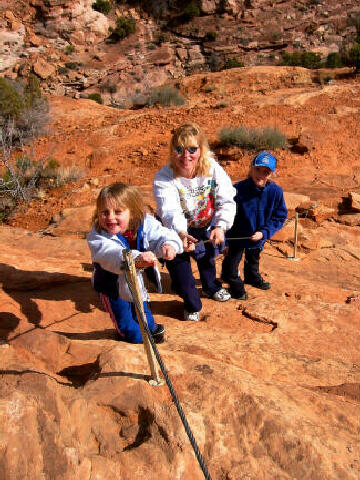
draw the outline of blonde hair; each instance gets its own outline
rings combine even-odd
[[[99,232],[101,229],[99,222],[99,216],[102,209],[107,205],[112,205],[116,208],[126,209],[127,207],[130,211],[130,216],[129,229],[136,231],[144,220],[145,214],[145,207],[142,196],[139,190],[135,187],[118,182],[102,188],[97,198],[95,211],[92,218],[92,224]]]
[[[174,172],[174,176],[179,176],[179,172],[177,170],[175,162],[173,162],[174,150],[177,146],[185,147],[189,146],[191,138],[195,138],[197,141],[200,148],[200,156],[195,171],[195,176],[205,176],[209,174],[210,170],[210,150],[207,138],[198,125],[194,123],[187,123],[189,124],[184,124],[177,128],[174,132],[170,142],[170,164]]]

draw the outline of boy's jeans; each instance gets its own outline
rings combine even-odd
[[[262,278],[259,272],[259,263],[261,248],[256,248],[252,249],[239,247],[230,244],[227,256],[224,259],[222,265],[222,278],[224,281],[229,283],[230,289],[230,293],[238,296],[245,293],[244,282],[246,283],[252,284],[261,283]],[[242,258],[244,252],[245,250],[244,271],[244,281],[241,278],[239,274],[239,264]]]

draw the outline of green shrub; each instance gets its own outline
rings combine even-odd
[[[258,151],[268,149],[286,148],[286,137],[279,130],[268,127],[261,129],[254,129],[243,127],[234,128],[224,127],[219,134],[219,145],[224,146],[237,146],[245,149]]]
[[[66,46],[64,52],[66,55],[70,55],[75,52],[75,48],[74,45],[70,44]]]
[[[100,86],[100,90],[102,93],[107,92],[111,94],[112,95],[116,93],[117,91],[117,85],[111,83],[107,80],[105,83]]]
[[[27,82],[24,89],[24,96],[25,108],[31,108],[40,100],[42,96],[39,79],[34,74],[30,74],[28,77]]]
[[[20,137],[24,140],[29,137],[39,134],[48,120],[47,116],[48,110],[48,106],[46,98],[42,98],[39,79],[34,75],[30,73],[25,84],[0,77],[0,125],[2,136],[7,130],[12,122],[11,128],[8,132],[11,136],[11,143],[16,143]]]
[[[99,104],[103,104],[103,100],[100,94],[101,93],[92,93],[88,94],[88,99],[92,100],[98,103]]]
[[[67,68],[63,66],[59,66],[57,71],[58,71],[59,74],[66,74],[68,72],[68,68]]]
[[[171,41],[171,37],[167,34],[163,32],[161,32],[158,36],[156,40],[156,42],[159,46],[160,45],[163,43],[167,43]]]
[[[303,52],[302,55],[302,66],[309,69],[316,69],[321,67],[321,57],[319,54],[312,52]]]
[[[222,69],[229,69],[233,68],[244,67],[244,66],[243,62],[239,61],[234,57],[232,58],[227,58],[222,67]]]
[[[76,70],[83,65],[82,63],[78,62],[66,62],[65,65],[66,68],[72,70]]]
[[[331,53],[327,56],[325,64],[325,67],[330,68],[338,68],[343,66],[341,55],[337,52],[332,52],[334,53]]]
[[[20,172],[25,173],[31,166],[31,160],[26,156],[21,156],[16,158],[16,164],[15,162],[16,167]]]
[[[301,66],[305,68],[312,69],[316,69],[322,66],[321,62],[321,58],[319,54],[312,52],[308,52],[304,51],[300,52],[296,51],[292,53],[282,52],[282,65],[291,66]]]
[[[163,86],[155,89],[151,93],[148,101],[149,105],[159,104],[165,106],[169,106],[173,105],[177,106],[185,104],[185,100],[181,93],[178,89],[171,87],[167,86]]]
[[[53,159],[49,159],[46,166],[48,167],[46,168],[54,169],[54,170],[58,168],[59,166],[59,164],[57,160]]]
[[[118,41],[130,35],[131,34],[136,32],[136,20],[132,18],[126,17],[117,17],[116,20],[116,25],[114,29],[110,28],[111,38],[112,38],[116,41]]]
[[[3,117],[6,119],[19,119],[23,111],[24,107],[24,99],[21,95],[17,90],[14,83],[2,77],[0,79],[0,118]]]
[[[360,45],[359,43],[355,43],[354,45],[344,52],[342,56],[343,62],[346,65],[355,69],[355,73],[358,73],[360,70]]]
[[[216,32],[212,31],[208,31],[205,36],[204,39],[204,40],[208,42],[212,42],[216,40],[217,36]]]
[[[200,16],[201,12],[197,2],[194,0],[193,0],[184,8],[183,13],[183,17],[187,20],[191,20],[192,18]]]
[[[0,196],[11,200],[14,205],[19,201],[28,201],[35,191],[42,167],[41,162],[35,162],[32,157],[31,149],[26,150],[26,144],[41,134],[45,134],[45,127],[49,120],[48,115],[48,105],[46,99],[42,97],[39,79],[31,73],[25,83],[0,78],[0,163],[1,169],[4,173],[0,180]],[[27,155],[15,155],[19,151],[28,151]]]
[[[109,13],[111,9],[111,5],[109,1],[107,0],[97,0],[93,3],[92,4],[92,8],[97,11],[106,15],[107,14]]]

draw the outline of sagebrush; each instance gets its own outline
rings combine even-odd
[[[237,146],[247,150],[259,151],[269,149],[286,148],[287,146],[286,136],[280,132],[277,128],[272,128],[268,127],[262,128],[248,128],[241,126],[242,127],[234,128],[226,127],[220,130],[219,135],[219,146]]]

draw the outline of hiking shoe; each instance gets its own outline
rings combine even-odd
[[[216,292],[212,295],[212,299],[216,301],[223,302],[227,301],[231,299],[231,295],[230,294],[225,288],[222,288]]]
[[[267,290],[271,288],[271,284],[263,279],[261,278],[260,280],[255,282],[245,281],[245,283],[249,284],[255,288],[257,288],[263,290]]]
[[[238,300],[246,300],[248,299],[248,295],[247,292],[239,293],[237,293],[231,292],[231,297]]]
[[[199,312],[189,312],[186,310],[184,310],[184,320],[187,321],[192,321],[196,322],[199,321]]]
[[[160,324],[157,324],[157,325],[153,331],[152,330],[151,334],[154,338],[158,336],[163,335],[165,333],[165,329],[164,325]]]
[[[164,342],[164,338],[165,328],[162,324],[157,324],[157,325],[153,331],[151,333],[153,339],[156,344],[159,344]]]

